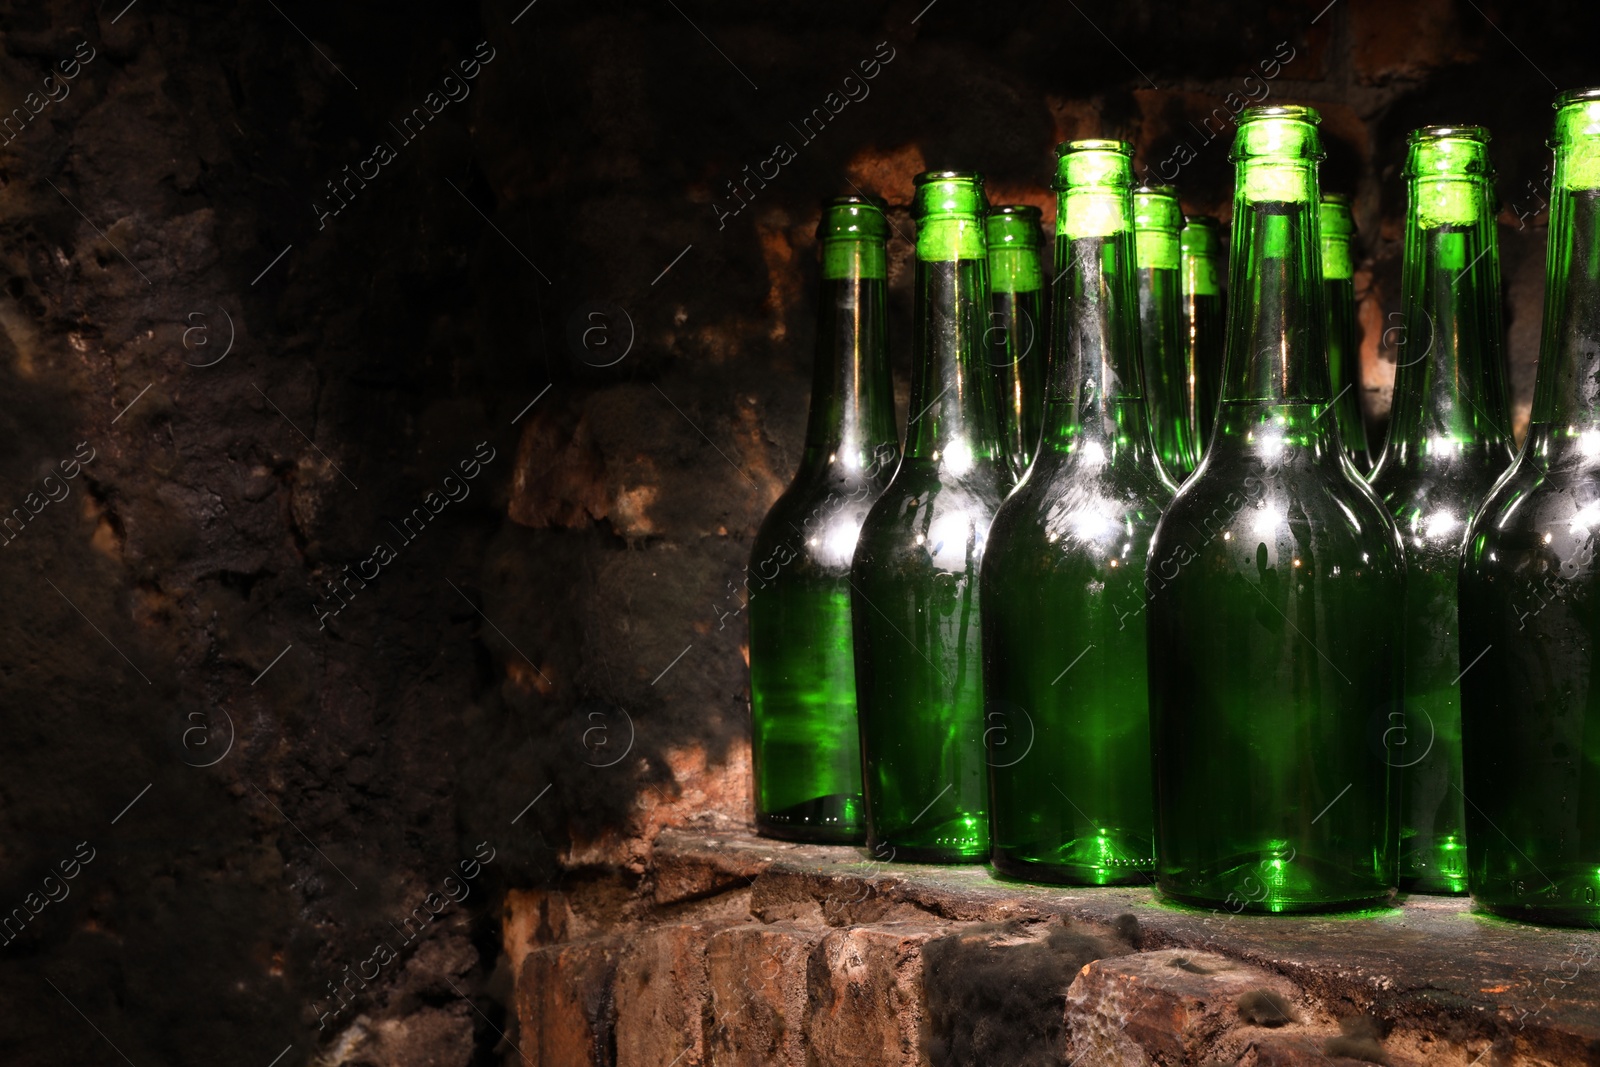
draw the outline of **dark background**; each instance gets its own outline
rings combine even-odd
[[[6,726],[0,772],[0,917],[22,907],[29,921],[0,947],[0,1061],[10,1064],[489,1064],[515,1039],[500,925],[505,892],[601,869],[627,887],[660,824],[743,819],[749,782],[741,573],[755,526],[797,463],[811,359],[816,203],[854,188],[889,198],[902,236],[912,174],[939,166],[982,169],[994,199],[1042,205],[1056,141],[1121,136],[1154,168],[1187,137],[1199,150],[1176,178],[1188,211],[1228,212],[1227,134],[1201,148],[1193,129],[1286,43],[1295,55],[1268,84],[1271,102],[1313,103],[1326,120],[1324,187],[1356,196],[1366,409],[1381,431],[1395,346],[1380,339],[1398,306],[1403,134],[1421,123],[1480,122],[1494,131],[1516,428],[1527,423],[1542,289],[1544,148],[1555,91],[1600,81],[1593,53],[1600,10],[1580,2],[1061,3],[987,7],[960,0],[767,6],[703,0],[375,5],[37,1],[0,3],[0,105],[27,109],[0,150],[0,514],[28,508],[0,545],[0,669]],[[482,43],[490,62],[408,143],[392,127]],[[910,245],[890,243],[894,357],[904,424]],[[473,855],[493,857],[409,946],[393,931]],[[793,129],[867,59],[894,55],[810,143]],[[781,143],[796,154],[733,218],[727,185]],[[334,216],[327,186],[383,141],[395,154]],[[399,951],[335,1018],[329,984],[360,968],[384,937]],[[37,115],[24,99],[85,41],[95,55]],[[396,554],[334,614],[326,584],[364,566],[381,540]],[[439,512],[410,543],[390,525],[431,501]],[[440,508],[446,477],[475,456],[494,456]],[[44,882],[83,843],[94,855],[69,882]],[[70,482],[43,480],[89,448],[95,457]]]

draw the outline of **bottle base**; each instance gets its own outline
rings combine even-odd
[[[1594,906],[1556,907],[1487,902],[1477,897],[1472,897],[1474,911],[1487,913],[1499,918],[1525,923],[1553,926],[1592,928],[1600,924],[1600,909]]]
[[[1328,900],[1271,900],[1249,901],[1236,897],[1232,900],[1172,890],[1162,885],[1158,877],[1156,887],[1162,899],[1178,904],[1214,911],[1226,911],[1237,914],[1245,913],[1258,915],[1329,914],[1390,908],[1394,903],[1394,890],[1387,890],[1374,895]]]
[[[1463,896],[1467,894],[1467,884],[1465,878],[1455,879],[1442,879],[1424,874],[1423,876],[1402,876],[1399,880],[1399,888],[1402,893],[1443,896]]]
[[[997,848],[991,853],[991,863],[997,873],[1008,880],[1036,883],[1088,886],[1152,885],[1155,875],[1153,863],[1143,867],[1093,865],[1062,863],[1023,857]]]
[[[1392,878],[1373,865],[1359,865],[1347,856],[1336,862],[1299,853],[1289,846],[1274,844],[1262,849],[1241,852],[1220,861],[1186,868],[1172,863],[1157,872],[1156,887],[1163,897],[1182,904],[1237,913],[1286,914],[1321,913],[1392,907],[1396,893]]]
[[[798,843],[851,845],[863,845],[866,839],[864,828],[846,828],[808,825],[792,823],[774,823],[758,818],[756,822],[756,831],[761,837]]]
[[[915,845],[885,841],[869,842],[869,851],[873,859],[892,862],[947,865],[962,864],[981,864],[989,859],[989,850],[987,846],[978,849],[935,846]]]
[[[878,826],[875,831],[869,830],[867,843],[873,859],[890,862],[945,864],[983,863],[989,859],[991,844],[988,831],[988,814],[982,811],[967,811],[958,813],[930,825],[903,825],[888,827]]]
[[[867,839],[860,794],[843,794],[822,796],[778,810],[757,813],[755,821],[757,832],[763,836],[786,841],[826,844],[862,844]]]

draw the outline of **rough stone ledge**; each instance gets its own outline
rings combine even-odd
[[[999,880],[986,867],[881,864],[862,849],[777,843],[744,832],[668,830],[658,835],[643,879],[612,877],[511,894],[506,909],[507,950],[518,979],[519,1046],[531,1064],[894,1064],[1269,1065],[1374,1063],[1514,1067],[1600,1063],[1600,932],[1516,925],[1473,911],[1465,899],[1411,895],[1394,908],[1351,916],[1254,916],[1174,906],[1144,888],[1043,887]]]

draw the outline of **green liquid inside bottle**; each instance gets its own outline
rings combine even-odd
[[[1030,465],[1039,442],[1043,403],[1045,329],[1043,275],[1040,259],[1040,210],[1028,205],[1010,205],[991,209],[986,225],[991,277],[991,324],[988,333],[988,360],[994,379],[1000,433],[1014,479],[1019,481]]]
[[[984,757],[981,652],[977,581],[990,521],[1013,481],[998,433],[992,379],[983,363],[990,297],[981,177],[962,171],[919,175],[913,208],[918,224],[914,312],[913,377],[905,456],[862,528],[852,568],[856,673],[869,844],[879,858],[926,862],[979,862],[989,854],[988,784]]]
[[[1600,523],[1600,178],[1600,88],[1567,92],[1556,101],[1555,164],[1547,253],[1546,295],[1536,389],[1528,435],[1514,463],[1489,496],[1468,529],[1459,581],[1462,730],[1469,888],[1476,905],[1510,918],[1583,926],[1600,923],[1600,688],[1593,683],[1600,668],[1600,573],[1595,564],[1595,536]]]
[[[1395,886],[1395,824],[1383,730],[1400,697],[1399,627],[1395,610],[1403,591],[1402,553],[1395,524],[1343,457],[1325,359],[1316,164],[1321,155],[1314,110],[1301,107],[1262,107],[1245,111],[1238,128],[1229,325],[1222,402],[1204,462],[1163,514],[1151,547],[1147,583],[1151,730],[1154,754],[1158,888],[1177,901],[1237,911],[1290,912],[1360,907],[1385,902]]]
[[[1221,389],[1226,313],[1224,298],[1227,274],[1227,235],[1216,220],[1207,216],[1186,216],[1180,235],[1182,312],[1181,321],[1185,364],[1196,369],[1197,386],[1193,394],[1196,407],[1194,416],[1200,432],[1197,443],[1202,455],[1213,429]]]
[[[1062,146],[1058,170],[1059,210],[1056,261],[1068,265],[1055,285],[1050,382],[1039,454],[1022,483],[1001,506],[992,526],[980,584],[984,637],[985,714],[993,801],[994,867],[1023,879],[1098,885],[1150,881],[1154,862],[1143,579],[1146,549],[1161,508],[1173,494],[1149,439],[1140,371],[1130,146],[1123,142],[1079,141]]]
[[[1199,367],[1190,360],[1191,349],[1183,343],[1180,235],[1183,215],[1175,190],[1166,186],[1140,186],[1133,191],[1139,326],[1145,396],[1151,438],[1165,470],[1179,482],[1200,462]]]
[[[860,525],[892,473],[898,454],[887,346],[885,244],[887,225],[879,202],[850,197],[828,202],[818,230],[823,270],[812,394],[806,441],[798,475],[767,515],[756,537],[748,570],[753,764],[757,828],[771,837],[820,842],[859,842],[865,833],[855,682],[849,572]]]
[[[1457,592],[1462,537],[1468,522],[1510,461],[1509,414],[1503,372],[1498,255],[1486,131],[1476,127],[1431,127],[1412,132],[1407,160],[1408,198],[1403,279],[1404,340],[1399,344],[1389,438],[1370,482],[1396,519],[1405,546],[1407,581],[1402,613],[1405,630],[1405,710],[1388,728],[1401,807],[1400,882],[1402,889],[1449,894],[1467,891],[1465,807],[1462,791],[1459,630]]]
[[[1323,268],[1327,322],[1327,360],[1330,379],[1335,396],[1333,417],[1337,419],[1345,453],[1360,474],[1367,475],[1372,467],[1361,406],[1362,386],[1360,367],[1359,334],[1354,295],[1352,242],[1355,230],[1349,197],[1342,194],[1324,194],[1320,204],[1320,249]]]

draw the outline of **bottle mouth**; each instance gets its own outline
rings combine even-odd
[[[1597,101],[1600,101],[1600,87],[1588,87],[1564,91],[1559,94],[1553,103],[1553,107],[1559,110],[1574,105]]]
[[[986,218],[986,237],[991,251],[1008,248],[1038,249],[1042,245],[1041,210],[1033,205],[1003,205],[990,208]]]
[[[1275,166],[1307,166],[1325,158],[1317,128],[1321,120],[1314,108],[1298,105],[1250,107],[1244,110],[1239,117],[1230,160],[1236,163]],[[1251,195],[1247,199],[1286,199],[1278,195],[1260,196]],[[1301,189],[1291,199],[1305,200],[1307,190]],[[1262,182],[1256,181],[1257,193],[1268,193]],[[1282,182],[1270,182],[1265,184],[1278,185]]]
[[[1473,125],[1432,125],[1412,130],[1408,136],[1408,144],[1444,139],[1473,141],[1486,145],[1491,139],[1490,131],[1485,127]]]
[[[976,171],[941,170],[922,173],[914,178],[913,217],[920,219],[939,217],[981,218],[987,213],[987,203],[984,192],[982,174]]]
[[[1547,143],[1557,152],[1556,172],[1560,188],[1570,191],[1592,192],[1600,189],[1600,86],[1563,92],[1555,101],[1557,112],[1552,136]]]
[[[1185,216],[1185,223],[1179,234],[1180,249],[1190,257],[1226,258],[1226,237],[1224,229],[1217,220],[1209,216],[1192,216]]]
[[[1037,222],[1042,219],[1042,210],[1034,205],[1022,204],[993,206],[989,210],[989,216],[1014,216],[1020,219]]]
[[[1057,147],[1058,156],[1053,186],[1059,194],[1071,190],[1097,187],[1114,190],[1129,189],[1133,185],[1132,167],[1133,147],[1129,142],[1105,139],[1087,139],[1062,143]]]
[[[1313,125],[1320,124],[1321,116],[1314,108],[1303,105],[1262,105],[1247,108],[1241,113],[1238,121],[1238,125],[1263,120],[1285,120],[1309,123]]]
[[[1325,240],[1347,241],[1355,234],[1355,228],[1350,198],[1347,194],[1332,193],[1321,196],[1319,203],[1319,226],[1321,237]]]
[[[888,204],[882,198],[859,196],[842,196],[824,200],[816,232],[817,240],[887,240],[888,222],[884,212]]]
[[[1136,231],[1152,232],[1157,231],[1176,235],[1182,227],[1182,213],[1176,189],[1170,186],[1145,184],[1133,188],[1134,227]]]
[[[822,201],[822,206],[824,210],[836,208],[846,208],[858,206],[875,208],[881,212],[887,210],[888,204],[886,198],[871,196],[847,195],[827,198]]]
[[[1134,150],[1130,142],[1112,139],[1082,139],[1059,143],[1057,147],[1058,157],[1077,152],[1092,151],[1104,151],[1117,152],[1127,155],[1131,158]]]
[[[919,173],[913,180],[914,186],[919,187],[934,183],[961,183],[982,184],[982,176],[980,172],[973,170],[941,170]]]
[[[1488,154],[1489,131],[1480,126],[1430,126],[1412,131],[1409,136],[1403,176],[1410,181],[1460,183],[1492,177],[1493,170]],[[1470,197],[1463,192],[1459,195],[1452,194],[1464,209]]]

